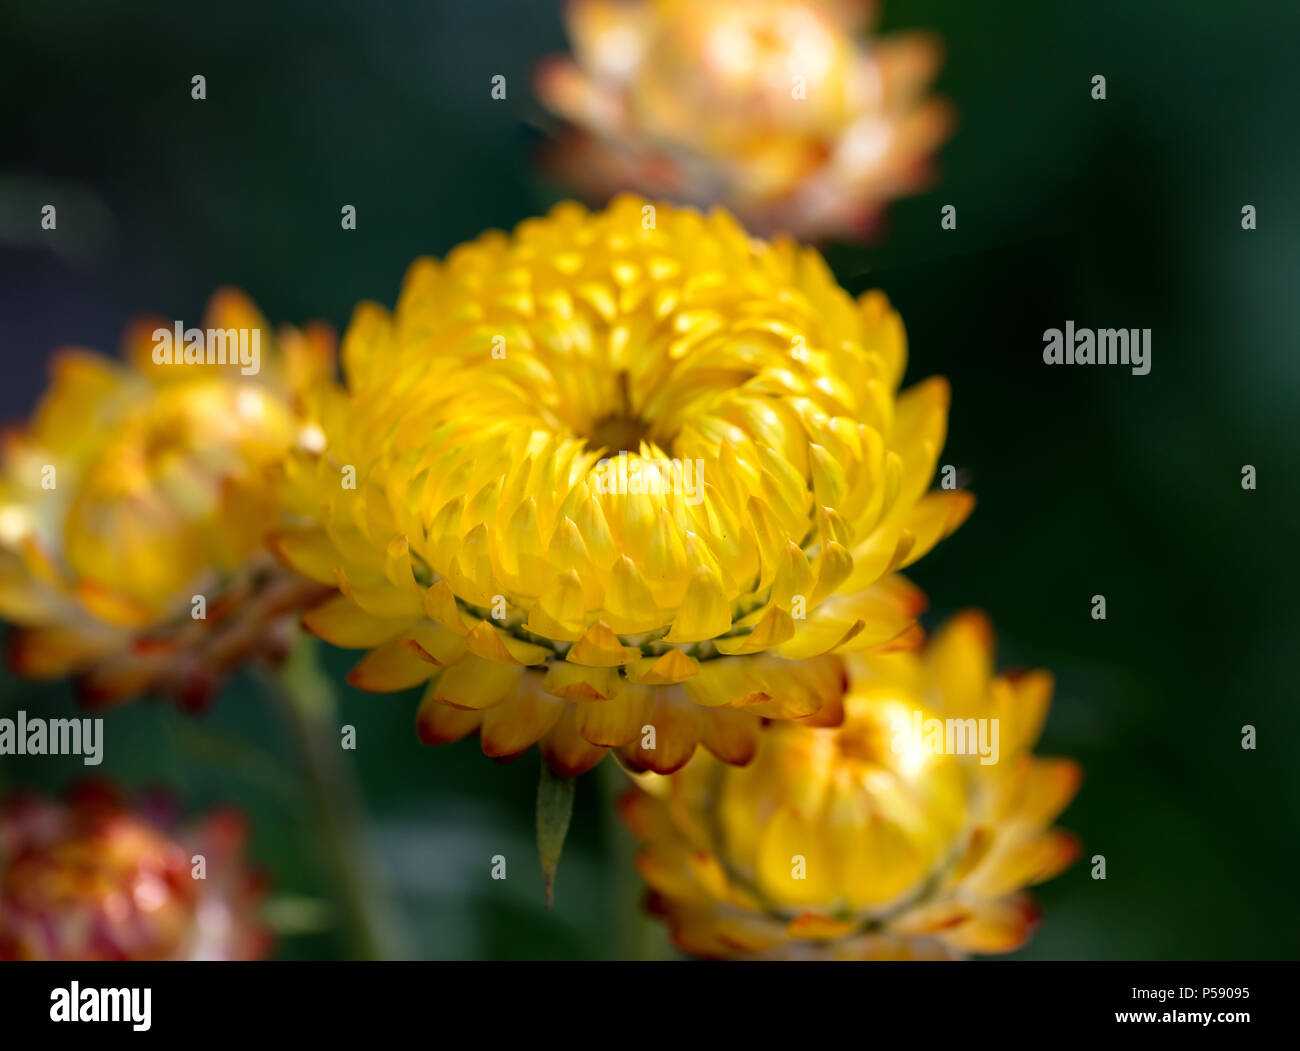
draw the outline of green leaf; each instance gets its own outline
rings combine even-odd
[[[543,875],[546,905],[549,909],[553,902],[555,876],[572,815],[575,787],[575,779],[556,776],[542,757],[536,807],[538,847]]]

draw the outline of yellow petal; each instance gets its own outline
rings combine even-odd
[[[792,638],[795,632],[795,625],[790,613],[776,605],[769,605],[751,631],[747,634],[718,639],[713,643],[720,653],[731,655],[740,655],[757,653],[782,643]]]
[[[686,643],[703,641],[720,635],[729,630],[731,626],[730,605],[717,575],[701,565],[693,575],[671,629],[664,641],[671,643]]]
[[[604,756],[607,750],[601,746],[593,745],[580,735],[576,726],[576,706],[569,705],[550,732],[542,739],[541,748],[547,763],[558,776],[573,777],[585,772],[595,766]]]
[[[408,542],[406,536],[399,536],[392,539],[385,548],[385,575],[391,584],[400,591],[408,592],[414,596],[418,596],[420,590],[415,580],[413,566]]]
[[[962,717],[982,714],[988,700],[993,670],[994,640],[991,622],[987,615],[977,610],[967,610],[949,619],[932,638],[926,653],[926,661],[931,670],[946,712]]]
[[[376,577],[364,584],[355,584],[342,566],[335,569],[336,582],[339,590],[365,612],[376,618],[387,619],[414,619],[421,616],[422,608],[419,596],[413,591],[404,591],[397,588],[384,578]]]
[[[705,718],[709,714],[675,691],[664,689],[654,690],[654,704],[644,725],[654,728],[653,747],[647,747],[646,742],[650,739],[644,731],[620,749],[620,755],[631,769],[639,771],[649,770],[659,774],[671,774],[685,765],[691,758],[700,740]]]
[[[460,637],[436,624],[428,621],[423,621],[411,626],[405,634],[402,640],[410,651],[423,660],[439,667],[447,667],[460,662],[465,657],[467,650],[465,643]]]
[[[557,575],[530,612],[528,623],[529,630],[542,637],[566,641],[576,641],[586,630],[586,606],[581,582],[576,572],[570,571]]]
[[[742,766],[750,762],[757,752],[759,735],[759,718],[751,712],[726,708],[714,708],[703,713],[700,720],[702,743],[712,754],[725,763]]]
[[[1047,824],[1063,811],[1077,793],[1082,777],[1081,767],[1073,760],[1054,758],[1035,758],[1023,757],[1015,766],[1000,794],[996,815],[998,820],[1014,821],[1035,827]]]
[[[630,647],[625,647],[611,629],[604,622],[596,622],[569,650],[565,658],[572,663],[596,667],[609,667],[623,665],[635,659],[639,651]]]
[[[267,545],[280,562],[296,572],[316,582],[333,586],[335,582],[335,569],[342,563],[337,551],[325,530],[312,528],[308,529],[284,529],[268,534]]]
[[[484,659],[511,664],[542,664],[555,655],[553,650],[518,639],[485,621],[480,621],[465,637],[465,646],[474,654]]]
[[[513,697],[483,713],[480,736],[482,751],[488,756],[503,757],[517,754],[528,748],[550,731],[564,710],[567,703],[547,695],[535,686],[525,683]]]
[[[620,695],[610,700],[594,703],[581,703],[577,704],[576,723],[578,732],[590,743],[604,747],[616,747],[624,745],[640,735],[643,727],[649,720],[652,708],[652,698],[649,690],[629,688],[622,691]]]
[[[354,686],[371,692],[389,692],[402,690],[426,681],[437,672],[437,668],[411,651],[403,639],[394,639],[372,650],[355,665],[347,675],[347,681]]]
[[[310,632],[334,645],[346,648],[364,648],[376,646],[401,634],[409,625],[409,620],[402,619],[394,620],[374,617],[363,611],[350,599],[343,595],[335,595],[302,615],[302,623]]]
[[[614,564],[605,592],[604,620],[615,633],[634,636],[663,624],[663,618],[657,607],[649,589],[633,562],[626,556],[622,556]]]
[[[854,566],[854,560],[847,548],[832,541],[823,545],[815,566],[816,580],[808,606],[816,606],[832,595],[849,576]]]
[[[667,509],[659,507],[646,556],[646,583],[656,604],[671,608],[680,601],[688,585],[686,556],[681,537]]]
[[[833,508],[843,506],[848,483],[842,465],[834,460],[824,447],[815,443],[809,443],[808,447],[812,477],[817,503],[821,506]]]
[[[599,668],[556,662],[547,667],[542,687],[547,693],[575,702],[607,701],[620,693],[622,686],[617,668]]]
[[[725,706],[743,707],[769,701],[772,697],[763,690],[756,662],[749,660],[719,658],[700,663],[698,675],[684,682],[683,689],[693,703],[710,708]]]
[[[1018,895],[993,902],[979,902],[972,906],[966,920],[945,933],[944,939],[969,952],[987,954],[1012,952],[1024,945],[1037,924],[1040,913],[1037,905],[1027,896]]]
[[[89,580],[81,580],[76,589],[76,597],[86,611],[95,617],[111,624],[127,627],[146,628],[158,617],[157,611],[109,588]]]
[[[422,600],[422,608],[426,615],[432,620],[458,635],[465,636],[475,625],[474,619],[466,616],[461,609],[449,584],[444,580],[438,580],[423,593]]]
[[[658,657],[649,657],[638,660],[627,666],[626,676],[630,682],[648,685],[664,685],[686,681],[698,674],[699,666],[695,660],[674,647]]]
[[[1000,849],[993,850],[984,864],[963,882],[963,887],[980,896],[995,897],[1050,879],[1071,865],[1078,856],[1081,848],[1077,837],[1061,829],[1051,829]]]
[[[914,539],[910,552],[896,568],[903,568],[916,561],[959,527],[974,509],[975,501],[974,495],[964,490],[938,490],[925,495],[905,519],[905,526]]]
[[[772,601],[787,608],[791,607],[796,597],[802,598],[805,608],[809,603],[809,597],[813,589],[814,579],[812,570],[807,557],[799,546],[791,541],[786,541],[778,558],[776,570],[772,586]]]
[[[443,703],[436,698],[436,688],[431,684],[424,693],[417,714],[417,734],[423,743],[436,745],[455,742],[478,730],[482,720],[483,712],[459,709]]]
[[[756,862],[758,883],[763,893],[776,902],[787,905],[815,905],[833,901],[835,890],[834,874],[831,857],[817,823],[805,817],[791,806],[782,806],[771,816],[761,834]]]
[[[951,394],[949,384],[941,377],[932,377],[902,392],[897,399],[892,443],[906,467],[903,483],[899,491],[899,500],[905,507],[914,504],[929,483],[939,451],[944,445]]]
[[[434,699],[459,708],[481,710],[493,707],[513,696],[519,684],[522,669],[518,666],[482,660],[471,655],[462,661],[443,670],[432,687]]]

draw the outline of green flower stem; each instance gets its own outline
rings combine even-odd
[[[298,752],[304,789],[317,842],[327,862],[344,932],[354,958],[369,960],[393,959],[391,931],[385,900],[374,878],[361,832],[361,810],[357,790],[341,750],[337,696],[332,683],[320,667],[317,640],[301,634],[281,670],[266,677]]]
[[[601,808],[605,825],[604,831],[613,877],[610,882],[613,896],[613,910],[618,926],[615,953],[617,959],[639,961],[669,959],[671,955],[663,930],[645,913],[644,904],[646,889],[635,866],[636,842],[618,816],[617,804],[625,791],[632,787],[632,782],[612,754],[607,755],[597,767],[596,772],[601,791]]]

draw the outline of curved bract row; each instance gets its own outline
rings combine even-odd
[[[395,313],[367,303],[358,309],[343,344],[346,391],[324,417],[325,452],[298,451],[287,464],[293,510],[320,524],[277,534],[274,547],[289,566],[341,593],[304,618],[310,629],[338,645],[371,648],[350,679],[365,689],[398,690],[429,681],[419,721],[426,739],[444,742],[478,730],[490,755],[512,756],[540,739],[556,771],[576,774],[616,747],[633,767],[668,772],[688,760],[698,741],[731,763],[748,761],[759,719],[810,715],[840,691],[832,651],[914,646],[919,594],[889,575],[916,559],[959,524],[972,505],[964,491],[927,492],[946,429],[947,386],[935,379],[898,394],[906,351],[902,323],[878,291],[853,299],[837,285],[818,253],[789,242],[752,240],[731,218],[623,197],[602,213],[567,204],[506,234],[494,233],[410,268]]]

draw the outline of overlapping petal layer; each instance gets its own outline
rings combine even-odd
[[[514,755],[540,740],[556,771],[576,774],[614,747],[635,767],[667,772],[685,763],[699,743],[732,763],[749,759],[760,717],[804,717],[839,692],[835,650],[915,646],[919,592],[889,574],[915,560],[960,523],[973,504],[965,491],[927,491],[944,437],[949,392],[941,379],[896,393],[906,359],[903,324],[878,291],[853,299],[838,286],[818,253],[789,242],[752,240],[731,218],[624,197],[599,214],[568,203],[506,235],[492,232],[454,250],[446,260],[413,263],[393,315],[370,303],[358,307],[342,348],[348,395],[323,422],[327,450],[296,453],[287,466],[293,509],[319,525],[279,532],[273,544],[285,564],[340,593],[305,616],[305,625],[329,642],[371,650],[350,675],[354,685],[383,692],[428,683],[419,719],[424,739],[443,742],[477,731],[491,755]]]
[[[155,359],[155,331],[171,332],[173,321],[141,318],[126,332],[124,363],[81,348],[61,351],[53,361],[51,385],[26,428],[5,434],[0,480],[0,616],[17,625],[10,654],[19,673],[40,679],[76,675],[88,700],[108,702],[159,689],[194,705],[205,701],[222,669],[251,653],[275,651],[292,612],[321,597],[322,588],[285,571],[263,550],[266,529],[283,522],[276,488],[280,460],[293,445],[319,446],[320,432],[314,420],[333,383],[334,337],[324,325],[274,332],[244,295],[228,289],[212,297],[202,331],[226,334],[259,333],[256,372],[195,354],[193,364]]]
[[[702,759],[667,779],[648,774],[623,801],[622,814],[643,846],[638,865],[650,887],[652,908],[668,920],[675,942],[688,953],[708,957],[860,959],[940,958],[1015,950],[1030,936],[1038,911],[1021,889],[1049,878],[1070,864],[1079,850],[1074,837],[1049,825],[1077,791],[1081,771],[1072,761],[1031,756],[1050,701],[1052,681],[1046,672],[994,677],[992,631],[983,615],[971,612],[954,617],[923,651],[849,658],[851,685],[839,712],[824,712],[809,724],[782,721],[764,728],[754,762],[740,769]]]

